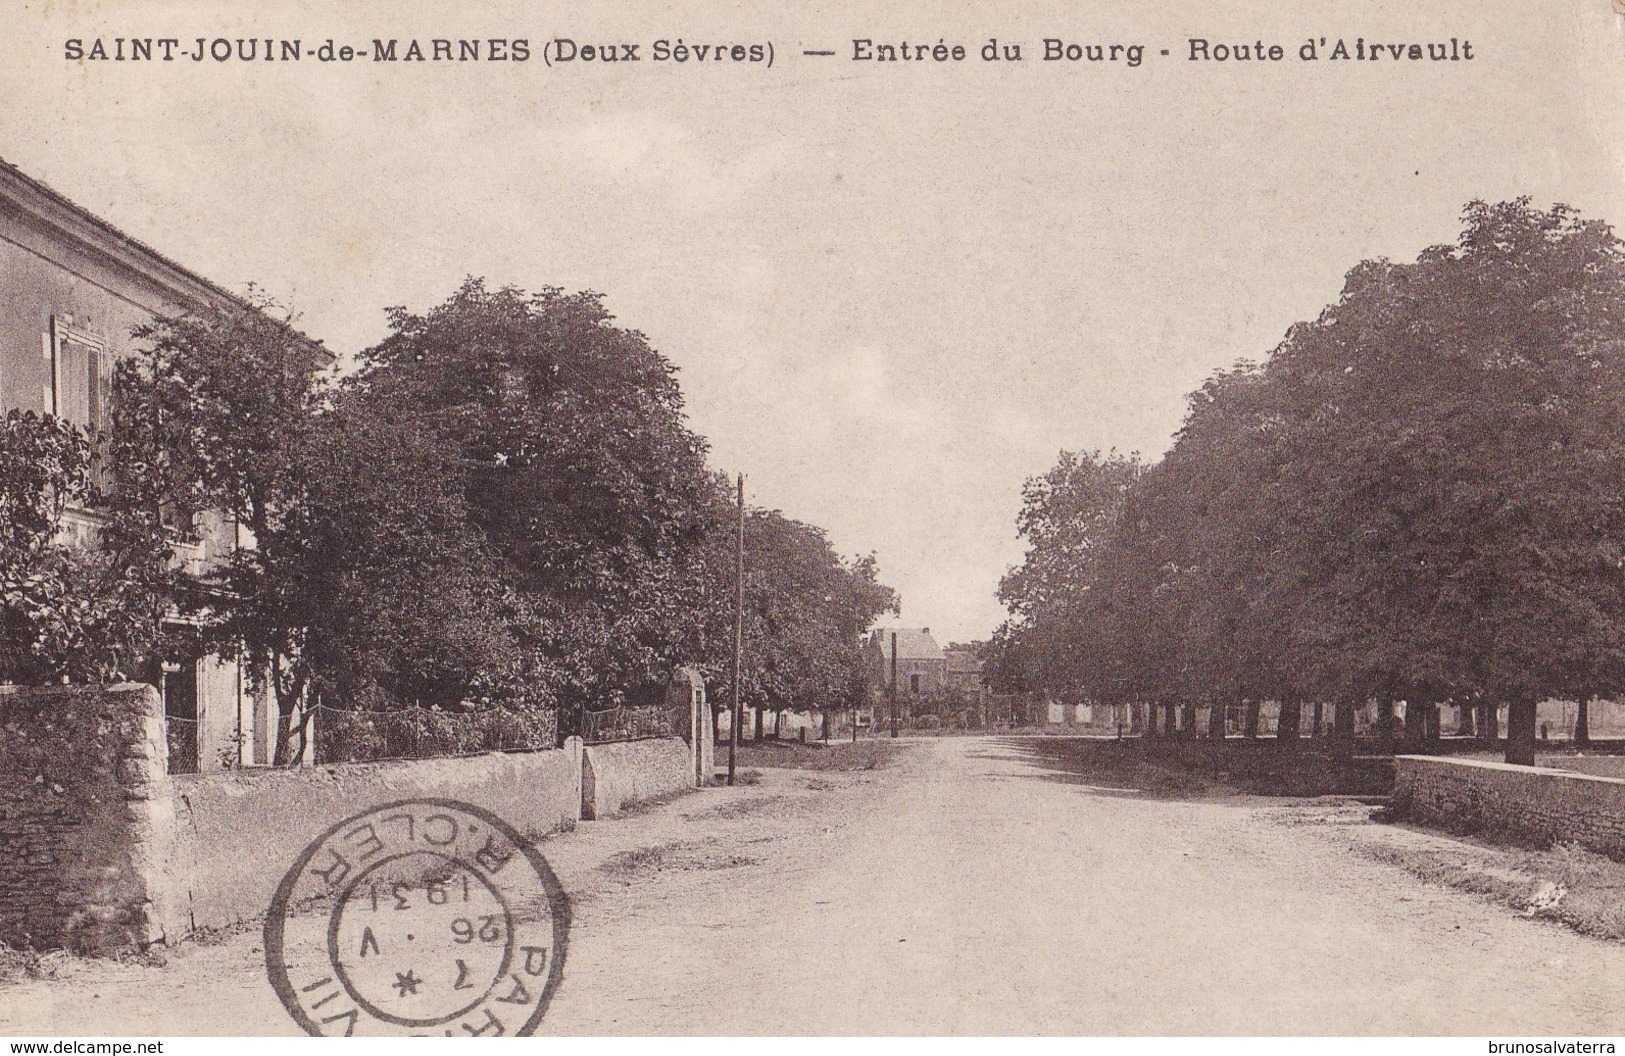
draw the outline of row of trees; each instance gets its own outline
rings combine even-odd
[[[241,654],[282,708],[276,761],[295,757],[306,733],[308,699],[346,708],[609,707],[687,663],[722,685],[732,649],[734,509],[725,479],[708,468],[706,442],[687,427],[674,368],[639,333],[615,326],[598,294],[490,288],[471,278],[447,301],[423,315],[392,308],[389,334],[342,377],[325,369],[329,356],[265,304],[157,319],[135,333],[141,350],[116,366],[110,436],[88,439],[52,417],[12,413],[0,438],[0,682],[139,678],[154,659],[179,650]],[[745,692],[770,708],[842,703],[860,669],[859,636],[897,597],[878,581],[873,558],[841,559],[820,530],[766,509],[748,512]],[[251,541],[199,576],[174,560],[179,540],[222,518]],[[95,506],[106,515],[100,548],[73,548],[56,529],[68,505]],[[93,459],[105,458],[111,474],[91,473]]]
[[[1279,700],[1284,743],[1294,743],[1303,706],[1331,705],[1338,733],[1351,737],[1353,708],[1373,699],[1386,717],[1398,700],[1423,709],[1449,702],[1479,707],[1492,723],[1495,704],[1508,706],[1507,759],[1533,761],[1536,703],[1552,697],[1582,701],[1625,692],[1625,249],[1607,225],[1559,205],[1543,211],[1524,200],[1469,204],[1458,242],[1428,249],[1412,264],[1366,261],[1350,271],[1341,297],[1315,320],[1295,325],[1263,364],[1243,363],[1213,376],[1190,399],[1188,415],[1168,454],[1153,464],[1130,454],[1070,454],[1026,486],[1020,523],[1030,554],[1000,585],[1010,615],[993,648],[993,678],[1007,688],[1045,688],[1106,703],[1196,706]]]

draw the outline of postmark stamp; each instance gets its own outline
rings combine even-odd
[[[391,1035],[506,1036],[527,1035],[537,1027],[562,976],[569,929],[568,901],[541,853],[504,821],[482,808],[451,800],[413,798],[372,808],[334,825],[309,845],[283,877],[266,918],[264,946],[268,978],[287,1010],[305,1031],[316,1036]]]

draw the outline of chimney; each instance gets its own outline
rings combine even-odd
[[[925,627],[921,629],[923,634],[928,635],[931,633],[929,627]]]

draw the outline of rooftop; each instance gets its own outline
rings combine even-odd
[[[870,643],[879,648],[883,657],[890,658],[892,634],[896,636],[896,654],[899,660],[940,660],[944,658],[943,651],[932,636],[929,628],[877,628],[871,635]]]
[[[29,217],[94,254],[139,275],[182,301],[198,306],[205,304],[230,305],[257,311],[247,300],[189,269],[74,202],[6,160],[0,158],[0,207],[9,207]],[[316,341],[290,327],[295,334],[319,349],[329,363],[333,354]]]

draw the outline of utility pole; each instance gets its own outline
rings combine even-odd
[[[891,736],[895,739],[898,735],[897,695],[898,690],[897,653],[897,634],[894,630],[890,636],[891,653],[890,658],[890,698],[891,720]]]
[[[735,785],[736,759],[740,727],[744,718],[740,692],[741,679],[744,579],[745,508],[742,472],[737,480],[738,519],[736,539],[736,576],[734,642],[731,673],[732,689],[731,703],[733,712],[730,730],[727,782],[729,786]]]

